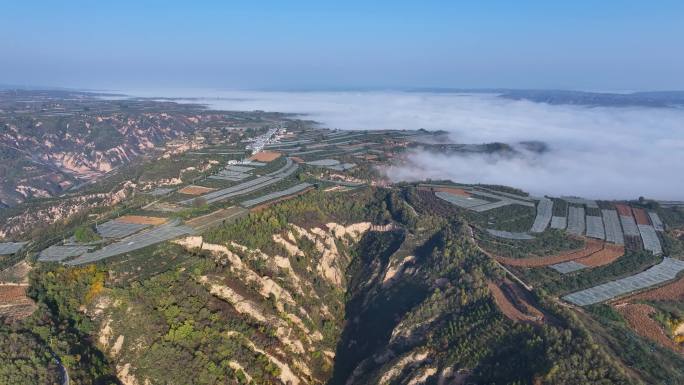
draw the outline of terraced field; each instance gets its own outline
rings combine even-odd
[[[0,242],[0,256],[3,255],[11,255],[16,253],[20,251],[24,246],[28,242]]]
[[[550,223],[552,218],[553,206],[553,200],[546,198],[541,198],[536,208],[537,212],[536,216],[535,221],[530,231],[534,233],[539,233],[544,231]]]
[[[0,284],[0,322],[6,322],[10,323],[28,317],[35,309],[35,305],[33,301],[25,295],[28,285],[18,284]]]
[[[643,272],[638,273],[631,276],[577,292],[564,296],[563,299],[567,301],[580,306],[584,306],[598,303],[613,299],[635,291],[645,289],[660,284],[664,283],[675,278],[680,271],[684,270],[684,261],[679,260],[666,257],[660,264],[654,266]]]
[[[600,251],[604,249],[604,242],[598,240],[586,239],[584,248],[551,256],[539,257],[517,258],[495,257],[498,261],[507,265],[523,267],[539,267],[557,264],[563,262],[580,260]]]
[[[624,238],[621,225],[619,220],[617,211],[613,210],[608,210],[604,209],[602,212],[603,221],[605,225],[606,240],[613,243],[620,244],[624,244]]]
[[[584,234],[586,228],[585,219],[585,211],[583,207],[571,206],[570,205],[569,210],[567,227],[567,231],[571,234],[578,236]]]

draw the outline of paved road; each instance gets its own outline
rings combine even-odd
[[[64,367],[59,358],[54,352],[50,351],[51,354],[60,368],[60,370],[62,374],[62,385],[68,385],[70,384],[70,380],[68,372],[66,368],[67,367]]]
[[[58,361],[58,363],[61,369],[62,373],[62,385],[69,385],[70,381],[68,372],[66,368]]]

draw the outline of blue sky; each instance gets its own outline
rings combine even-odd
[[[4,1],[0,9],[0,84],[124,89],[132,87],[255,88],[464,87],[559,88],[605,90],[684,89],[684,2],[680,1],[399,1],[192,1]]]

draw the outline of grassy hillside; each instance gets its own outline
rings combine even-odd
[[[0,338],[22,341],[22,351],[4,353],[23,358],[0,362],[0,379],[26,378],[25,383],[53,383],[60,374],[51,353],[59,357],[75,383],[186,384],[247,383],[262,384],[437,383],[439,379],[467,378],[473,383],[625,384],[639,382],[628,375],[569,313],[547,298],[517,298],[543,314],[541,321],[513,321],[492,293],[491,284],[505,288],[505,274],[472,243],[466,221],[453,217],[444,217],[407,204],[404,198],[411,191],[364,189],[348,192],[314,192],[275,205],[202,234],[84,267],[70,268],[47,264],[33,271],[30,294],[40,306],[35,315],[10,328],[0,329]],[[370,228],[371,223],[391,226]]]

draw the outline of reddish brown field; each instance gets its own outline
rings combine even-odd
[[[575,261],[591,267],[596,267],[605,265],[611,263],[620,257],[624,255],[625,251],[625,247],[623,245],[619,245],[607,243],[605,243],[603,249],[584,258],[578,259]]]
[[[464,190],[459,188],[443,187],[434,188],[435,193],[436,192],[444,192],[452,194],[466,197],[470,197],[472,195],[471,194]]]
[[[614,204],[614,205],[620,216],[630,216],[632,215],[631,211],[630,206],[629,206],[625,204]]]
[[[644,209],[638,208],[632,208],[632,212],[634,216],[636,223],[642,225],[650,225],[651,223],[649,217],[647,213]]]
[[[26,296],[26,285],[0,285],[0,318],[7,322],[11,322],[25,318],[31,314],[32,314],[35,309],[35,305],[31,299]]]
[[[684,301],[684,276],[677,280],[666,285],[644,292],[636,294],[627,298],[627,300],[643,300],[666,301]]]
[[[26,286],[22,285],[0,285],[0,306],[14,302],[26,298]]]
[[[650,317],[656,310],[649,305],[645,304],[621,303],[613,306],[627,321],[629,325],[637,334],[671,350],[684,354],[684,349],[673,341],[663,330],[660,324]]]
[[[500,287],[492,281],[488,281],[487,285],[493,296],[495,302],[504,315],[513,321],[526,322],[541,323],[543,319],[543,314],[523,298],[516,296],[515,290],[509,287],[506,287],[506,292]]]
[[[139,224],[152,225],[160,225],[166,222],[167,220],[166,218],[146,216],[132,215],[126,215],[116,219],[116,221],[127,223]]]
[[[270,151],[262,151],[258,153],[249,158],[252,160],[262,162],[270,162],[280,157],[282,154],[278,152]]]
[[[200,186],[190,185],[192,186],[187,186],[179,190],[178,192],[182,194],[196,196],[205,194],[215,190],[216,189],[212,188]]]
[[[547,266],[559,263],[586,258],[604,249],[604,241],[593,239],[586,239],[584,248],[563,253],[551,256],[539,257],[521,258],[495,257],[499,262],[512,266],[527,267],[538,267]]]

